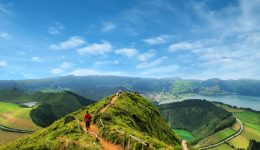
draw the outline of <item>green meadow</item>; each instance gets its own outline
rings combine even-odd
[[[0,102],[0,124],[4,125],[12,128],[30,130],[39,130],[40,128],[33,123],[30,117],[30,112],[32,109],[33,108],[29,108],[21,107],[20,105],[13,103]],[[0,144],[2,144],[7,143],[16,139],[23,136],[27,135],[27,134],[11,132],[1,131],[0,129]]]

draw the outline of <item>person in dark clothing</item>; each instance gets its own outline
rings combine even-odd
[[[91,114],[87,111],[84,117],[85,124],[88,132],[89,128],[90,129],[91,118],[92,118]]]

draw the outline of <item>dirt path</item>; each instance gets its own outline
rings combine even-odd
[[[117,100],[118,96],[117,95],[113,97],[110,103],[110,104],[107,105],[107,106],[100,110],[101,113],[105,112],[109,107],[110,105],[115,104],[113,103]]]
[[[94,136],[99,139],[99,141],[103,149],[104,150],[123,150],[123,147],[119,145],[116,145],[107,141],[107,140],[101,137],[98,137],[99,129],[96,124],[91,124],[90,129],[88,132],[87,130],[84,122],[80,122],[80,124],[85,132],[91,134],[93,136]],[[118,96],[114,96],[111,101],[111,103],[99,111],[101,112],[105,112],[110,105],[111,105],[117,100]]]
[[[186,140],[183,140],[182,143],[182,150],[188,150],[188,148]]]

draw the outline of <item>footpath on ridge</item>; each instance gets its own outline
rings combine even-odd
[[[96,137],[99,141],[101,145],[104,150],[121,150],[125,149],[120,145],[117,145],[107,141],[107,140],[103,138],[98,136],[99,132],[99,129],[96,124],[91,124],[90,127],[89,131],[87,131],[86,127],[84,122],[82,120],[81,122],[77,119],[79,122],[81,126],[85,132],[86,133]],[[109,103],[110,104],[108,104],[98,112],[102,113],[106,112],[109,107],[113,105],[120,95],[121,94],[116,94]],[[188,150],[187,142],[184,139],[182,142],[182,149],[184,150]]]
[[[86,133],[90,134],[91,135],[96,137],[99,141],[101,145],[104,150],[123,150],[123,147],[119,145],[117,145],[107,141],[107,140],[103,138],[98,136],[99,132],[99,129],[96,124],[92,124],[90,125],[90,129],[88,132],[87,130],[84,122],[81,121],[80,124],[85,132]],[[117,99],[119,95],[117,95],[113,97],[111,101],[107,106],[100,110],[101,113],[105,112]]]

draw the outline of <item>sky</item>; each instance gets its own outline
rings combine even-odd
[[[215,78],[228,79],[260,79],[260,0],[152,0],[104,0],[100,1],[92,0],[22,0],[0,0],[0,80],[27,79],[53,77],[71,75],[79,76],[92,75],[112,75],[151,78],[165,78],[178,77],[186,79],[203,79]]]

